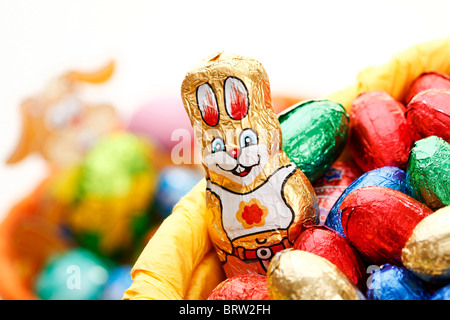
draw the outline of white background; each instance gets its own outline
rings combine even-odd
[[[0,219],[14,203],[30,192],[47,173],[44,161],[37,156],[30,156],[18,164],[11,166],[5,165],[5,161],[16,145],[21,129],[19,106],[23,99],[43,89],[47,82],[69,70],[94,70],[112,58],[118,63],[114,77],[107,83],[87,91],[90,101],[104,101],[112,103],[126,119],[136,108],[153,96],[163,93],[178,93],[185,72],[199,60],[218,51],[229,51],[253,57],[262,62],[268,72],[273,93],[290,94],[317,98],[341,89],[354,82],[358,72],[366,67],[387,62],[392,55],[418,43],[450,36],[450,0],[399,0],[355,1],[351,0],[327,1],[240,0],[214,1],[188,0],[184,1],[104,0],[0,0]]]

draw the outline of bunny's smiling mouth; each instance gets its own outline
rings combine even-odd
[[[235,175],[240,177],[244,177],[247,176],[254,167],[259,165],[260,163],[260,156],[258,156],[258,161],[256,164],[248,166],[243,166],[243,165],[238,163],[233,169],[229,170],[227,170],[223,168],[218,164],[215,165],[224,171],[230,172]]]

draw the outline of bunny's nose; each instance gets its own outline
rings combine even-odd
[[[239,148],[235,148],[230,150],[229,149],[228,154],[231,156],[236,159],[238,158],[236,157],[238,157],[240,153],[240,149]]]

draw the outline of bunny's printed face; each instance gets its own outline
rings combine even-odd
[[[244,185],[250,185],[261,172],[268,160],[269,156],[268,150],[266,144],[261,144],[257,132],[252,128],[241,125],[234,128],[236,129],[212,130],[206,136],[207,142],[211,141],[203,151],[204,162],[210,171],[222,175],[235,182]],[[216,95],[212,86],[207,83],[200,85],[197,89],[197,102],[204,122],[210,126],[218,126],[220,116],[230,118],[222,121],[230,121],[234,120],[238,124],[242,119],[248,115],[249,109],[249,98],[247,89],[244,83],[239,79],[235,77],[229,77],[225,80],[223,89],[224,95],[224,102],[226,113],[222,115],[219,111]]]
[[[255,131],[251,128],[247,128],[240,132],[239,139],[239,146],[227,151],[227,145],[220,136],[215,137],[211,143],[211,153],[207,155],[204,161],[210,170],[228,177],[231,180],[247,185],[255,180],[258,174],[260,173],[267,162],[269,157],[267,146],[258,143],[258,137]]]
[[[271,105],[270,92],[267,76],[261,65],[255,61],[242,63],[243,71],[233,69],[221,60],[225,54],[220,54],[210,59],[205,60],[198,71],[193,71],[187,75],[182,87],[183,98],[185,106],[197,135],[198,144],[201,148],[203,163],[206,168],[210,178],[219,181],[228,180],[242,186],[250,186],[263,171],[269,175],[271,168],[266,167],[270,158],[279,150],[281,138],[278,121]],[[265,117],[260,116],[265,113]],[[202,134],[198,135],[199,130]]]

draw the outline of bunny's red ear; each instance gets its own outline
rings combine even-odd
[[[215,94],[211,86],[207,83],[204,84],[200,85],[197,89],[196,95],[197,99],[197,104],[200,110],[203,121],[210,126],[216,126],[219,120],[219,115],[217,101]]]
[[[249,104],[248,93],[247,89],[244,83],[239,79],[234,77],[230,77],[225,80],[224,87],[225,105],[227,113],[232,119],[239,120],[245,117],[248,111]]]

